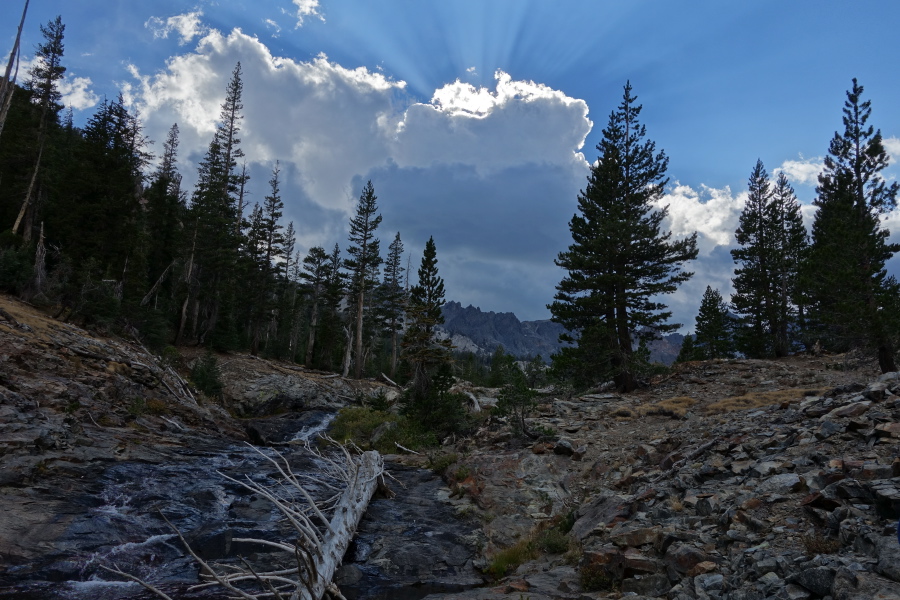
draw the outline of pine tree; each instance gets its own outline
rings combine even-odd
[[[435,240],[431,236],[426,244],[418,273],[418,282],[410,291],[407,315],[407,327],[402,342],[403,358],[409,366],[411,383],[405,410],[428,429],[445,429],[454,427],[460,416],[462,408],[457,398],[447,393],[453,380],[449,369],[451,342],[436,338],[436,327],[444,322],[441,308],[444,303],[445,290],[443,279],[438,275]]]
[[[733,280],[735,291],[731,299],[733,310],[738,316],[736,339],[737,348],[744,354],[751,357],[784,356],[790,351],[798,325],[800,295],[798,291],[799,264],[807,243],[798,201],[784,173],[780,173],[773,188],[762,162],[758,160],[750,176],[748,199],[742,212],[735,236],[740,247],[730,251],[737,266]]]
[[[690,334],[684,336],[680,350],[675,362],[678,363],[693,361],[698,360],[702,360],[702,358],[694,343],[694,336]]]
[[[718,290],[707,286],[696,319],[696,329],[693,344],[695,360],[707,360],[719,358],[734,358],[734,350],[731,318],[727,306]]]
[[[380,299],[381,315],[390,338],[390,377],[394,377],[396,373],[399,347],[399,334],[403,325],[403,318],[406,302],[406,292],[403,285],[403,274],[405,270],[402,263],[404,248],[398,231],[394,240],[389,246],[387,258],[384,265],[383,282],[380,288]]]
[[[836,132],[830,144],[823,171],[819,176],[815,204],[818,208],[812,230],[812,243],[804,268],[804,286],[809,302],[810,319],[814,331],[827,346],[836,349],[865,345],[876,350],[880,368],[885,372],[896,370],[895,357],[897,328],[894,306],[899,289],[896,281],[886,274],[885,263],[900,249],[900,245],[888,243],[889,231],[881,226],[880,216],[895,207],[900,184],[893,182],[889,186],[880,172],[888,166],[889,158],[884,148],[881,132],[868,123],[871,116],[871,102],[862,100],[863,87],[854,78],[852,89],[847,92],[843,110],[844,133]]]
[[[734,312],[738,315],[737,339],[739,351],[755,359],[772,354],[769,317],[771,312],[773,247],[771,238],[773,233],[767,218],[767,208],[772,201],[771,183],[761,160],[757,160],[749,179],[747,200],[739,219],[739,225],[734,235],[739,247],[731,250],[732,259],[738,266],[732,281],[735,291],[731,299]]]
[[[574,242],[555,262],[569,273],[558,285],[554,303],[548,305],[553,319],[572,333],[561,337],[562,341],[575,341],[577,345],[563,350],[553,358],[555,372],[570,372],[587,385],[593,377],[611,375],[619,389],[629,391],[636,387],[635,369],[639,367],[633,346],[633,336],[651,338],[676,329],[681,325],[668,323],[671,313],[658,299],[663,295],[672,293],[693,274],[682,269],[683,263],[697,257],[696,233],[683,240],[671,240],[671,232],[661,231],[668,209],[656,209],[655,204],[662,196],[667,179],[665,175],[668,160],[663,152],[656,153],[654,142],[645,139],[646,132],[638,117],[642,107],[636,104],[630,83],[625,85],[623,101],[611,115],[598,148],[600,156],[592,167],[587,186],[578,197],[579,214],[574,215],[569,224]]]
[[[367,291],[371,288],[371,272],[381,264],[380,249],[380,241],[374,234],[382,219],[381,215],[377,214],[378,209],[372,181],[368,181],[364,187],[357,204],[356,213],[350,223],[349,247],[347,252],[351,255],[345,262],[345,267],[351,272],[350,287],[356,301],[355,312],[355,348],[354,377],[358,379],[362,377],[364,357],[363,350],[365,304]]]
[[[418,282],[410,291],[407,313],[407,328],[402,341],[403,357],[411,367],[412,391],[413,398],[421,400],[427,399],[431,391],[432,379],[437,367],[449,361],[450,340],[438,340],[435,335],[437,326],[443,324],[444,320],[441,308],[444,303],[445,292],[443,279],[438,275],[436,249],[433,237],[430,237],[425,246],[421,263],[418,272]]]
[[[303,260],[303,272],[299,275],[305,282],[309,289],[310,304],[309,330],[305,358],[305,364],[308,368],[312,368],[317,329],[319,325],[319,315],[324,298],[330,272],[330,265],[329,256],[321,246],[315,246],[309,250],[308,254]]]
[[[37,45],[35,52],[36,61],[30,72],[31,78],[27,87],[36,103],[39,104],[41,112],[37,143],[37,154],[29,184],[18,215],[12,229],[13,234],[17,233],[34,194],[50,124],[55,121],[62,106],[58,104],[61,97],[57,82],[63,77],[66,70],[60,63],[65,51],[63,42],[65,27],[59,15],[55,20],[49,21],[47,25],[39,27],[45,42]],[[24,233],[25,240],[30,239],[30,227]]]
[[[772,200],[767,208],[767,219],[772,225],[772,296],[770,321],[772,332],[774,354],[779,357],[787,355],[793,347],[797,334],[802,326],[803,302],[800,289],[800,271],[802,259],[808,246],[807,232],[802,219],[799,202],[785,174],[781,172],[778,176],[772,195]]]

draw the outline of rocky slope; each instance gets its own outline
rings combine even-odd
[[[457,594],[451,597],[482,600],[511,597],[575,599],[633,597],[679,599],[900,599],[900,552],[895,525],[900,512],[900,379],[896,373],[879,376],[843,356],[779,361],[734,361],[688,364],[638,395],[601,394],[569,399],[547,397],[531,425],[553,428],[559,435],[521,447],[499,426],[483,428],[450,471],[466,476],[456,481],[464,508],[482,515],[489,556],[573,511],[570,550],[566,555],[546,555],[525,563],[490,587]]]
[[[637,598],[762,600],[767,599],[900,600],[900,556],[895,522],[900,515],[900,378],[895,374],[880,376],[869,362],[853,356],[816,356],[767,361],[737,360],[683,364],[639,393],[571,395],[546,389],[528,425],[545,435],[534,442],[515,438],[504,421],[482,415],[483,425],[469,438],[450,440],[432,456],[392,456],[397,496],[375,500],[337,578],[348,598],[543,599]],[[266,503],[222,482],[213,471],[267,475],[240,444],[245,440],[279,445],[299,435],[311,435],[328,423],[322,416],[382,387],[244,355],[219,356],[227,389],[220,404],[193,393],[181,376],[197,354],[184,350],[183,362],[165,363],[134,343],[98,336],[48,318],[22,304],[0,296],[0,599],[143,597],[140,590],[104,579],[97,565],[108,560],[152,577],[163,571],[174,598],[189,598],[184,589],[197,573],[151,509],[161,505],[208,555],[222,558],[249,551],[229,541],[244,534],[280,531]],[[537,550],[533,538],[565,521],[572,525],[563,547]],[[530,550],[508,573],[488,575],[487,570],[504,551],[521,546]],[[443,483],[422,468],[441,457],[450,462]],[[465,387],[485,407],[498,391]],[[316,471],[301,455],[290,457]]]

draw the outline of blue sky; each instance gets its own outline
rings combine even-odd
[[[649,138],[670,156],[669,223],[677,236],[699,230],[701,254],[693,281],[668,299],[677,319],[691,329],[702,292],[708,283],[728,295],[733,265],[728,254],[751,168],[760,157],[770,172],[785,169],[802,202],[814,199],[815,175],[840,120],[845,91],[857,76],[873,105],[873,122],[888,140],[888,148],[900,157],[900,58],[895,29],[900,20],[900,3],[865,1],[728,2],[479,0],[446,2],[403,0],[279,0],[235,1],[31,0],[23,47],[27,56],[39,39],[38,26],[60,14],[66,25],[67,98],[82,123],[101,97],[121,93],[143,117],[150,138],[161,141],[173,121],[182,129],[181,170],[187,183],[193,181],[197,160],[208,144],[226,83],[237,60],[242,61],[245,81],[243,146],[251,173],[251,200],[262,198],[275,159],[282,161],[286,215],[299,230],[298,247],[346,245],[346,223],[364,181],[373,179],[382,214],[385,246],[399,230],[415,267],[426,239],[433,234],[449,298],[495,311],[513,311],[522,319],[544,318],[561,273],[552,261],[570,242],[567,228],[602,129],[629,79],[638,97]],[[14,19],[4,18],[3,45],[11,45]],[[900,233],[900,213],[887,216],[888,226]]]

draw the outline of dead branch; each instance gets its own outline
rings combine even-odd
[[[339,566],[369,502],[383,480],[385,474],[382,456],[372,450],[355,456],[345,447],[325,437],[338,448],[341,459],[336,459],[307,445],[307,449],[317,455],[324,464],[323,472],[307,475],[294,473],[286,457],[277,451],[270,454],[254,447],[255,451],[272,464],[281,478],[276,485],[265,485],[254,481],[248,476],[240,480],[220,472],[221,476],[270,501],[290,524],[297,535],[296,541],[275,541],[252,538],[234,538],[236,542],[262,545],[294,556],[297,567],[271,571],[259,571],[241,558],[241,565],[212,563],[205,561],[192,549],[178,529],[161,513],[162,517],[176,534],[184,547],[200,567],[202,583],[192,586],[191,590],[219,586],[246,600],[269,598],[297,600],[320,600],[326,592],[337,598],[343,597],[332,581],[335,570]],[[311,481],[336,493],[322,500],[315,500],[303,485],[303,481]],[[164,598],[170,598],[134,576],[117,569],[103,568],[138,583]],[[248,591],[247,586],[255,583],[259,591]]]

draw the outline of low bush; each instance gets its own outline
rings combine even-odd
[[[437,446],[437,440],[434,434],[425,431],[418,425],[405,416],[366,407],[349,407],[341,410],[331,425],[330,436],[340,442],[352,442],[363,449],[373,449],[385,454],[398,453],[396,443],[415,451]]]

